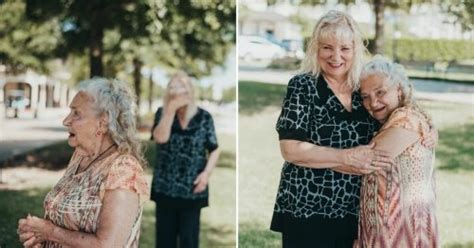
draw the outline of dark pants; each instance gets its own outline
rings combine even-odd
[[[291,233],[293,234],[287,234],[283,233],[282,238],[283,248],[352,248],[354,240],[352,239],[344,239],[340,238],[332,239],[324,239],[324,240],[316,238],[313,236]]]
[[[156,248],[199,248],[199,243],[200,213],[201,208],[191,208],[183,209],[160,207],[157,206],[156,211]]]

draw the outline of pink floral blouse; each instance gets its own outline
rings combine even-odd
[[[363,176],[361,191],[361,208],[359,226],[359,241],[361,247],[372,247],[389,248],[393,247],[416,248],[420,247],[427,248],[439,247],[439,240],[436,216],[435,201],[434,150],[424,147],[421,143],[422,138],[429,135],[430,127],[427,118],[413,107],[403,107],[394,111],[382,128],[380,132],[393,127],[402,128],[417,133],[419,137],[418,141],[404,150],[400,155],[395,158],[395,164],[389,172],[385,175],[375,173]]]
[[[124,189],[137,193],[139,197],[140,208],[136,215],[136,219],[128,238],[126,247],[138,247],[141,219],[143,207],[143,203],[149,198],[149,188],[146,181],[143,170],[138,160],[134,157],[130,155],[115,152],[107,157],[92,164],[91,167],[80,173],[75,175],[76,170],[80,163],[82,157],[75,152],[71,159],[64,175],[54,187],[46,196],[44,201],[45,219],[51,220],[56,225],[70,230],[91,233],[96,233],[99,221],[99,216],[106,190]],[[44,247],[61,247],[58,243],[46,242]]]

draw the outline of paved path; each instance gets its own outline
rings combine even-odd
[[[4,118],[4,114],[0,112],[0,167],[5,160],[13,156],[44,146],[63,140],[67,140],[67,129],[62,125],[62,121],[67,115],[69,110],[65,108],[63,109],[49,109],[40,113],[39,118],[34,120],[30,113],[22,114],[19,119],[9,118]],[[212,103],[202,103],[201,106],[210,112],[213,116],[215,121],[216,131],[220,133],[224,133],[235,134],[236,126],[236,104],[217,105]],[[149,137],[147,133],[145,136]]]

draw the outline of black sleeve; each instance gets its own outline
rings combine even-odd
[[[279,135],[279,140],[288,139],[306,141],[309,137],[309,119],[310,111],[308,97],[309,92],[308,81],[299,76],[295,76],[288,82],[287,93],[283,102],[281,112],[276,124],[276,129]]]
[[[154,140],[153,136],[153,132],[156,126],[158,125],[161,118],[162,112],[163,111],[162,107],[159,107],[156,112],[155,115],[154,121],[153,125],[151,129],[151,135],[150,140]]]
[[[206,115],[206,119],[205,123],[206,127],[205,126],[206,132],[206,138],[205,147],[208,151],[209,153],[213,151],[218,148],[218,144],[216,135],[215,130],[214,122],[212,117],[208,112]]]

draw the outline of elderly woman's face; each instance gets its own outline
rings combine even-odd
[[[67,117],[63,121],[63,125],[67,127],[69,132],[68,143],[70,146],[76,148],[89,149],[94,146],[94,144],[97,140],[96,133],[99,127],[99,123],[100,121],[93,109],[92,102],[87,94],[83,92],[79,92],[74,98],[71,103],[70,106],[71,111]]]
[[[319,44],[317,60],[321,68],[322,73],[330,77],[340,78],[342,77],[346,78],[351,67],[353,62],[354,52],[353,41],[350,39],[328,39],[326,40],[321,40]]]
[[[385,123],[388,118],[392,112],[400,106],[400,102],[399,100],[402,93],[399,86],[397,84],[391,85],[388,80],[386,76],[374,74],[369,76],[363,80],[361,82],[360,90],[363,101],[363,104],[370,114],[373,117],[381,123]]]

